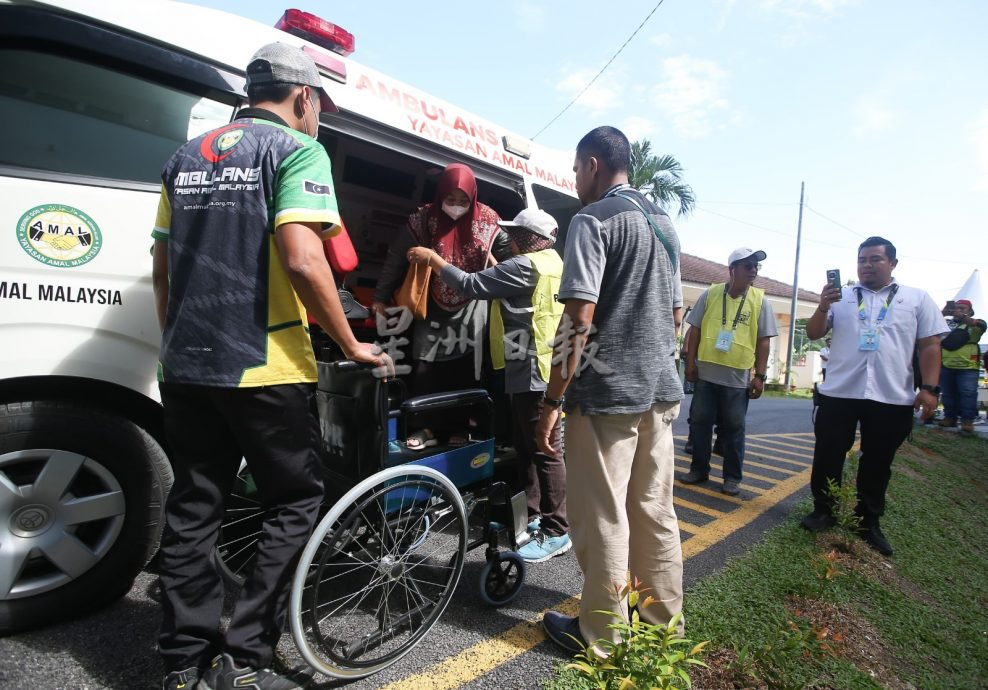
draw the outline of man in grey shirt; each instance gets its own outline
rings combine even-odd
[[[674,449],[671,424],[677,416],[682,393],[675,362],[677,310],[682,306],[678,272],[679,240],[667,215],[627,183],[631,149],[625,135],[612,127],[599,127],[585,136],[576,147],[576,190],[585,207],[572,219],[567,235],[559,300],[566,304],[556,337],[556,351],[536,438],[545,450],[565,393],[567,492],[572,543],[585,578],[579,618],[548,612],[542,621],[548,637],[572,653],[580,650],[575,640],[617,642],[617,633],[608,627],[614,619],[597,611],[611,611],[627,617],[627,602],[618,594],[630,571],[656,602],[639,613],[649,623],[666,624],[682,609],[682,555],[678,524],[673,504]]]

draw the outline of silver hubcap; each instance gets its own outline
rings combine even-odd
[[[0,455],[0,600],[24,598],[63,586],[87,571],[106,555],[118,536],[125,518],[125,502],[122,488],[112,473],[93,459],[70,451],[47,449],[33,449]]]

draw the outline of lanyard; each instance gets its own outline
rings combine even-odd
[[[743,308],[748,292],[748,288],[746,288],[737,307],[737,311],[734,318],[732,326],[732,331],[735,331],[739,323]],[[724,296],[722,302],[722,328],[726,328],[726,304],[728,297],[728,289],[725,283],[724,290]]]
[[[629,185],[625,184],[621,184],[612,188],[605,194],[603,198],[617,196],[628,201],[638,209],[644,216],[656,237],[662,244],[667,252],[674,271],[678,271],[678,258],[676,252],[660,230],[653,220],[645,210],[633,197],[620,192],[625,188],[635,189]]]
[[[891,306],[894,297],[899,287],[898,283],[894,283],[885,299],[877,317],[875,324],[876,329],[881,328]],[[863,325],[867,325],[867,315],[864,303],[862,291],[861,287],[855,287],[858,310],[858,317]]]

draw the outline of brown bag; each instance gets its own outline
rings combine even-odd
[[[412,314],[414,319],[425,320],[427,311],[429,282],[431,277],[431,265],[410,264],[403,283],[394,295],[395,305],[407,308]],[[419,210],[421,231],[427,235],[428,216],[424,206]],[[415,237],[416,242],[419,242],[419,238]]]
[[[415,319],[424,320],[426,316],[428,300],[429,282],[432,270],[430,265],[410,264],[403,283],[395,293],[394,298],[396,305],[408,308]]]

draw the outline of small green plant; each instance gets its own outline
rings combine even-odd
[[[815,574],[820,583],[820,594],[839,576],[846,574],[844,567],[839,562],[839,552],[835,549],[823,554],[817,554],[813,557],[813,561],[815,568]]]
[[[836,520],[838,529],[846,535],[853,535],[857,533],[861,524],[861,517],[855,511],[858,502],[856,484],[856,479],[858,468],[858,456],[854,451],[850,451],[847,455],[841,484],[829,479],[826,492],[833,504],[833,513]]]
[[[803,679],[793,677],[801,662],[812,660],[818,661],[835,654],[828,640],[830,632],[826,627],[819,628],[800,621],[788,619],[764,645],[751,647],[747,646],[735,647],[737,658],[731,665],[734,672],[743,678],[747,678],[766,685],[771,690],[800,690],[806,686]]]
[[[695,645],[679,632],[683,614],[677,613],[667,625],[646,623],[638,614],[656,601],[650,595],[642,599],[643,592],[637,579],[632,582],[630,578],[623,586],[614,586],[619,597],[627,600],[630,621],[620,614],[610,611],[596,611],[616,619],[608,627],[618,632],[620,640],[616,642],[601,640],[584,648],[576,657],[577,661],[567,665],[592,681],[598,690],[664,690],[692,687],[688,671],[689,666],[707,666],[698,658],[708,643],[704,642]]]

